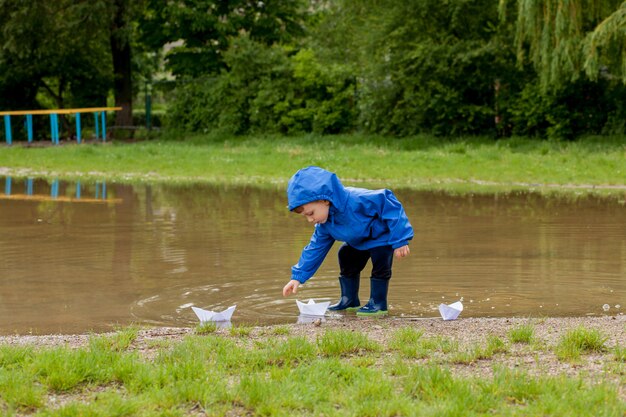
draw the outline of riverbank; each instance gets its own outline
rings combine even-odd
[[[408,321],[394,318],[314,321],[310,323],[261,327],[130,328],[102,335],[0,336],[0,359],[5,382],[0,384],[0,402],[9,415],[116,415],[124,409],[127,415],[233,416],[244,415],[357,415],[361,416],[434,415],[478,415],[623,415],[626,411],[626,315],[596,317],[527,319],[523,318],[464,318],[448,322],[438,319]],[[9,388],[17,382],[23,388],[18,392]]]
[[[393,138],[355,134],[336,136],[303,136],[227,137],[195,136],[179,140],[163,139],[131,143],[115,141],[97,144],[78,144],[66,142],[60,146],[5,146],[0,153],[0,175],[53,177],[64,179],[88,178],[127,182],[191,182],[282,187],[295,170],[308,165],[318,165],[334,171],[348,184],[372,187],[387,187],[442,191],[458,193],[485,193],[523,190],[574,195],[590,193],[623,197],[626,187],[626,137],[596,137],[582,138],[575,142],[559,142],[525,138],[494,139],[477,137],[450,139],[425,135],[406,138]]]

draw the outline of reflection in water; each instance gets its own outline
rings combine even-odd
[[[326,322],[326,318],[323,316],[317,316],[300,314],[297,319],[297,323],[300,324],[320,324]]]
[[[282,298],[281,290],[311,233],[311,226],[286,210],[284,191],[239,187],[140,185],[53,182],[4,178],[5,192],[0,202],[0,333],[33,333],[98,331],[130,323],[193,327],[198,322],[190,306],[219,311],[237,303],[234,323],[274,323],[299,321],[295,298]],[[439,193],[398,191],[416,232],[411,257],[396,262],[389,295],[391,317],[439,317],[438,305],[462,299],[465,307],[461,317],[621,314],[626,303],[626,209],[616,201],[594,197],[548,198],[532,194],[457,197]],[[318,272],[298,293],[299,299],[335,300],[338,296],[336,246]],[[369,293],[369,269],[364,270],[360,298],[366,301]]]
[[[4,196],[0,194],[0,199],[11,200],[57,201],[94,203],[119,203],[120,199],[108,198],[106,190],[106,182],[102,181],[94,183],[89,189],[90,193],[83,195],[83,188],[78,180],[74,185],[74,193],[70,192],[70,187],[66,184],[63,185],[63,189],[60,194],[60,186],[61,182],[57,179],[52,180],[49,184],[45,181],[38,181],[38,187],[34,186],[35,180],[32,178],[27,178],[13,186],[14,182],[13,177],[4,177],[5,188]]]

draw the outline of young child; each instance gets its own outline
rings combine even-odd
[[[299,285],[311,278],[318,269],[335,241],[344,241],[338,252],[340,272],[341,297],[338,303],[330,306],[331,311],[358,309],[357,315],[386,315],[388,310],[387,303],[388,286],[392,273],[393,256],[401,258],[410,254],[408,243],[413,237],[413,229],[401,204],[391,190],[371,190],[343,186],[335,174],[318,167],[307,167],[298,171],[289,181],[287,191],[289,210],[305,216],[310,223],[314,223],[315,228],[309,244],[304,248],[297,264],[292,267],[292,278],[283,289],[283,295],[295,294]],[[361,272],[370,258],[372,263],[370,298],[367,304],[361,308],[358,295]]]

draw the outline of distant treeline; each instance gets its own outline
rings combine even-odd
[[[163,125],[183,131],[247,134],[316,132],[328,134],[358,131],[403,136],[424,133],[447,136],[473,134],[501,136],[518,135],[572,139],[583,134],[624,134],[626,123],[626,2],[615,0],[261,0],[135,0],[33,0],[26,2],[0,0],[0,110],[100,106],[112,101],[126,109],[118,114],[117,124],[132,125],[132,100],[149,89],[166,97]]]

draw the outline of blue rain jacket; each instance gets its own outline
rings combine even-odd
[[[413,229],[401,204],[389,189],[373,190],[343,186],[336,174],[318,167],[308,167],[300,170],[290,179],[287,189],[288,207],[290,211],[305,204],[320,200],[328,200],[330,203],[328,220],[323,224],[316,224],[314,232],[308,245],[304,248],[297,264],[292,267],[292,279],[303,283],[315,274],[335,241],[342,241],[359,250],[367,250],[371,248],[390,245],[394,249],[407,245],[413,237]]]

